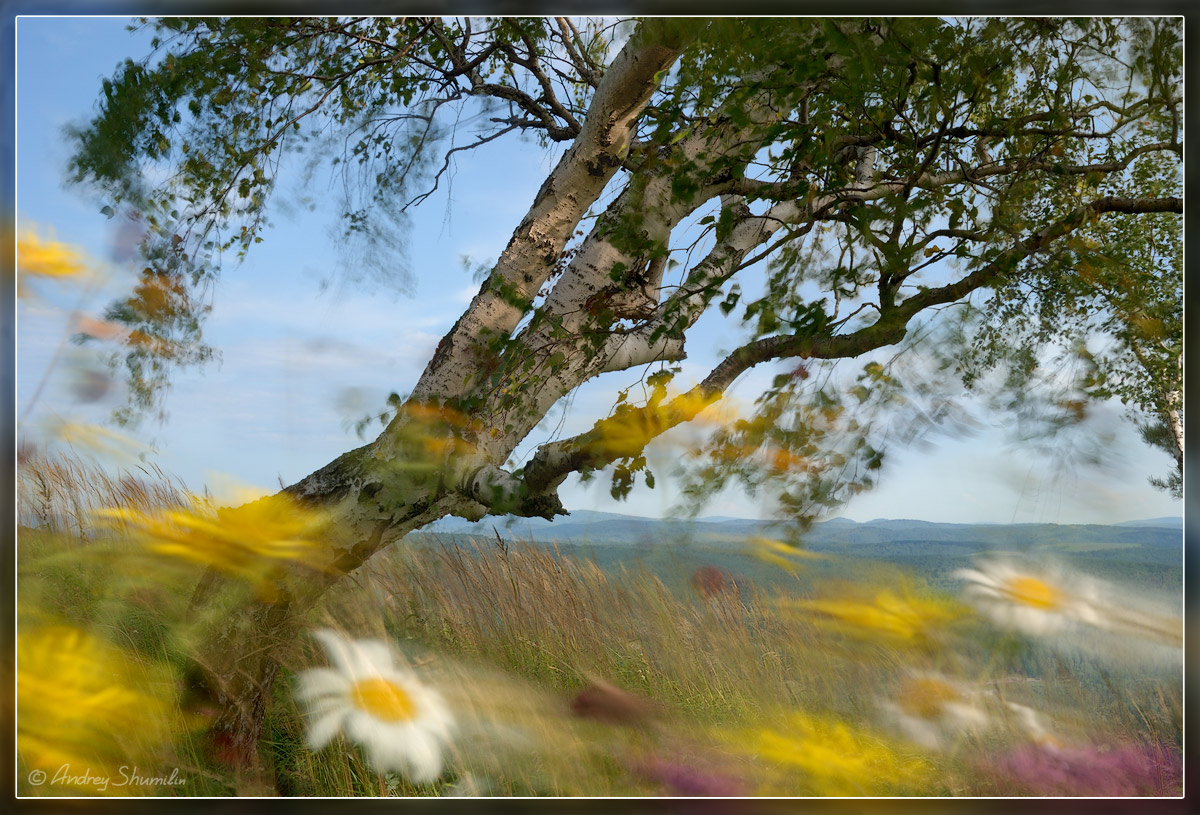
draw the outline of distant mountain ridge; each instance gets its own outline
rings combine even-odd
[[[991,547],[1019,547],[1028,540],[1049,541],[1064,545],[1081,544],[1144,544],[1166,546],[1182,546],[1182,518],[1166,517],[1113,524],[952,524],[909,519],[876,519],[862,524],[842,517],[815,523],[805,537],[805,545],[814,548],[868,544],[887,544],[908,541],[927,543],[946,542]],[[658,541],[695,542],[713,545],[743,542],[750,537],[770,537],[779,534],[777,525],[769,521],[716,516],[694,519],[658,519],[589,510],[577,510],[552,522],[539,518],[493,517],[475,523],[454,517],[443,518],[424,528],[421,532],[458,535],[499,535],[503,538],[582,543],[647,544]]]
[[[711,517],[694,520],[658,519],[582,510],[549,522],[543,519],[489,518],[473,523],[453,518],[443,519],[412,535],[414,545],[436,547],[462,545],[467,537],[489,549],[497,537],[555,549],[556,555],[583,557],[618,575],[625,569],[645,569],[678,591],[691,592],[688,580],[698,569],[714,567],[726,570],[734,579],[794,593],[814,591],[828,580],[894,580],[898,574],[914,574],[938,589],[957,593],[962,587],[956,571],[976,565],[979,558],[995,555],[1061,564],[1080,573],[1132,589],[1171,598],[1182,595],[1183,532],[1181,519],[1162,518],[1113,524],[950,524],[908,519],[877,519],[863,524],[841,517],[814,524],[799,543],[803,549],[823,557],[804,560],[800,571],[782,569],[759,558],[753,539],[782,537],[780,527],[763,520]]]
[[[1115,525],[1122,526],[1159,526],[1175,528],[1183,528],[1183,520],[1182,516],[1166,516],[1157,518],[1129,521],[1123,522]]]

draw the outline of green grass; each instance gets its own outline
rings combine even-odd
[[[1182,681],[1177,658],[1123,653],[1100,634],[1064,641],[1015,636],[967,613],[931,640],[908,644],[831,629],[820,615],[795,608],[793,600],[873,600],[881,590],[904,588],[910,598],[951,606],[944,568],[917,558],[915,569],[887,560],[843,557],[804,561],[794,575],[726,547],[623,548],[625,561],[603,546],[558,548],[520,542],[413,535],[334,587],[304,621],[307,628],[333,627],[354,636],[387,638],[455,710],[459,731],[442,777],[427,786],[370,770],[358,749],[340,738],[316,753],[306,748],[304,715],[292,696],[296,674],[326,659],[308,638],[290,651],[275,684],[260,749],[262,773],[238,776],[209,757],[202,726],[181,700],[179,733],[158,759],[180,768],[187,784],[159,792],[173,795],[400,796],[453,795],[584,796],[661,795],[673,789],[646,767],[663,758],[738,779],[747,793],[825,794],[849,782],[857,794],[1006,795],[1018,787],[985,767],[1030,739],[1006,703],[1040,710],[1063,743],[1109,747],[1146,743],[1165,750],[1181,748]],[[150,569],[118,531],[102,533],[90,525],[83,506],[122,505],[147,510],[183,500],[168,484],[144,485],[91,472],[77,463],[23,469],[21,517],[36,525],[19,531],[19,621],[24,628],[48,619],[86,627],[121,649],[148,676],[166,669],[181,680],[205,620],[185,622],[186,607],[199,571]],[[914,674],[948,675],[973,688],[995,714],[996,726],[977,734],[963,733],[933,751],[903,740],[886,710]],[[767,746],[798,731],[788,722],[838,722],[847,750],[830,761],[835,781],[771,753]],[[572,700],[599,687],[638,699],[636,710],[616,722],[580,715]],[[725,567],[741,579],[706,598],[697,593],[689,578],[703,564]],[[1085,562],[1131,573],[1146,585],[1169,580],[1150,563],[1135,569],[1101,558]],[[852,763],[858,750],[883,766],[899,769],[859,772]],[[92,497],[70,498],[71,483]],[[813,741],[790,756],[820,747]]]

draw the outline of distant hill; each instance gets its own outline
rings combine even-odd
[[[644,567],[678,589],[687,590],[687,578],[702,566],[718,566],[760,585],[816,586],[819,581],[831,579],[863,579],[872,574],[894,575],[897,569],[912,572],[938,587],[954,588],[954,570],[972,565],[982,554],[1001,553],[1061,561],[1088,574],[1118,583],[1174,594],[1182,589],[1183,532],[1177,518],[1107,525],[1009,524],[948,524],[914,520],[877,519],[864,524],[841,518],[816,523],[798,544],[807,551],[831,556],[828,560],[806,560],[800,576],[792,575],[753,556],[752,539],[780,537],[781,529],[768,521],[714,517],[696,520],[665,520],[591,511],[577,511],[554,520],[497,517],[473,523],[453,518],[442,519],[414,534],[414,542],[440,546],[468,537],[500,538],[561,547],[562,553],[588,557],[604,568]]]
[[[1182,516],[1168,516],[1150,519],[1129,521],[1117,524],[1119,526],[1158,526],[1183,529],[1183,520]]]
[[[1182,521],[1177,518],[1162,518],[1109,525],[1011,524],[951,524],[905,519],[878,519],[865,523],[840,518],[815,523],[801,544],[816,549],[911,542],[920,544],[949,543],[977,548],[996,548],[1024,550],[1034,545],[1084,546],[1088,544],[1139,544],[1180,548]],[[778,537],[781,529],[770,521],[717,517],[690,520],[650,518],[584,510],[579,510],[551,521],[539,518],[496,517],[474,522],[448,516],[424,528],[422,532],[443,534],[500,536],[506,539],[525,539],[543,542],[573,542],[636,545],[665,542],[714,544],[741,543],[751,537]]]

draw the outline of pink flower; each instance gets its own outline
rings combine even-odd
[[[737,797],[747,794],[744,786],[738,779],[700,767],[656,757],[652,757],[635,765],[634,770],[640,775],[661,784],[674,795],[682,796],[713,797]]]
[[[993,765],[996,769],[1010,777],[1016,786],[1036,795],[1072,795],[1102,797],[1178,795],[1181,791],[1182,773],[1181,754],[1175,749],[1167,746],[1143,745],[1127,745],[1110,749],[1092,747],[1082,748],[1027,747],[1005,757]]]

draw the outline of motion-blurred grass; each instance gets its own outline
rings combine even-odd
[[[459,726],[441,779],[423,786],[369,768],[358,749],[341,738],[318,752],[307,749],[304,712],[292,697],[295,674],[321,663],[320,651],[305,640],[287,649],[266,723],[258,773],[235,773],[207,756],[203,728],[212,711],[192,706],[183,681],[196,648],[222,609],[188,614],[202,564],[147,559],[128,529],[94,520],[105,507],[151,513],[189,506],[186,492],[156,469],[115,477],[79,458],[31,457],[19,467],[19,628],[23,634],[66,624],[111,647],[168,709],[171,733],[137,759],[178,771],[183,783],[138,791],[163,795],[397,796],[402,795],[554,795],[998,796],[1036,794],[1088,794],[1086,765],[1100,763],[1129,782],[1114,794],[1179,795],[1182,671],[1173,656],[1146,662],[1077,637],[1068,649],[998,629],[959,600],[893,568],[872,571],[862,580],[803,588],[783,582],[768,589],[712,574],[690,582],[629,567],[603,568],[538,543],[466,538],[447,543],[411,537],[332,589],[304,623],[389,640],[451,706]],[[956,727],[942,704],[955,695],[988,726]],[[32,785],[20,774],[22,795],[79,794],[77,790]],[[18,726],[38,739],[54,739],[30,713]]]

